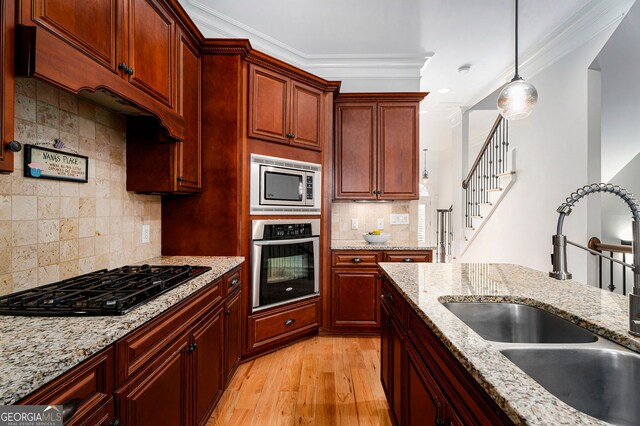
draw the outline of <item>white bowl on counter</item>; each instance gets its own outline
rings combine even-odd
[[[390,239],[390,234],[386,233],[382,233],[379,235],[372,235],[367,233],[363,233],[362,235],[365,241],[366,241],[370,244],[382,244],[386,242]]]

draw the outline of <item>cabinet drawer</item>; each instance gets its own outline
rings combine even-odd
[[[385,252],[383,257],[385,262],[405,262],[409,263],[414,262],[432,262],[432,251],[428,250],[429,251],[399,251]]]
[[[231,294],[237,289],[241,286],[241,269],[239,268],[229,273],[224,276],[223,281],[226,294]]]
[[[249,318],[250,342],[252,349],[269,343],[275,340],[306,331],[318,326],[318,301],[312,303],[294,307],[263,315],[259,314]]]
[[[118,360],[118,369],[117,386],[121,385],[129,378],[157,356],[160,351],[166,347],[206,310],[211,308],[222,300],[221,287],[222,280],[217,280],[207,286],[172,309],[153,320],[149,323],[126,336],[116,343],[116,353]]]
[[[358,252],[354,251],[342,252],[338,252],[334,251],[333,254],[332,265],[342,267],[354,266],[355,267],[376,267],[381,257],[381,252],[364,251]]]
[[[113,347],[111,346],[48,384],[19,402],[20,405],[61,405],[77,399],[77,410],[66,425],[83,425],[110,399],[114,389],[114,378],[115,372]]]
[[[382,284],[382,292],[381,299],[387,303],[392,313],[404,324],[404,313],[406,304],[404,298],[385,277]]]

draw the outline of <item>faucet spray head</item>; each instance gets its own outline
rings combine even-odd
[[[572,279],[572,275],[567,269],[567,256],[566,251],[567,243],[566,236],[561,234],[557,234],[552,236],[553,252],[552,257],[553,271],[549,272],[549,276],[558,280]]]

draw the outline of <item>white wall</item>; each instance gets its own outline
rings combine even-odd
[[[517,149],[517,181],[465,254],[461,260],[467,262],[500,262],[521,264],[543,271],[550,270],[551,237],[554,233],[558,216],[555,210],[572,191],[588,183],[588,68],[614,29],[608,29],[530,79],[539,92],[539,102],[533,114],[527,119],[510,123],[510,147]],[[565,223],[564,234],[576,242],[586,243],[588,235],[587,226],[587,203],[579,203]],[[569,247],[569,268],[577,281],[587,282],[587,253]]]
[[[640,3],[635,3],[597,57],[597,61],[602,73],[602,177],[605,182],[609,181],[633,158],[640,152],[640,97],[640,82],[637,75],[640,64]]]

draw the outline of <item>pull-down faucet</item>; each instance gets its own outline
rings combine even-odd
[[[553,250],[552,259],[553,271],[549,273],[550,277],[560,280],[571,279],[572,275],[567,269],[566,245],[570,244],[583,249],[591,253],[611,260],[631,268],[633,272],[633,289],[629,294],[629,333],[635,336],[640,336],[640,204],[632,194],[616,185],[600,183],[588,185],[578,189],[569,196],[563,204],[558,207],[559,216],[556,235],[552,236]],[[562,234],[563,223],[566,216],[570,214],[574,205],[581,199],[591,194],[599,192],[609,193],[621,198],[630,208],[633,220],[632,225],[633,229],[632,240],[633,264],[628,264],[617,259],[603,255],[599,252],[567,240],[566,236]]]

